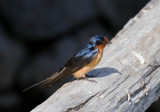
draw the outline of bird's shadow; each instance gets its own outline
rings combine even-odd
[[[86,77],[94,77],[92,78],[96,77],[94,78],[100,77],[104,77],[112,74],[115,73],[121,74],[117,69],[110,67],[106,67],[102,68],[98,68],[93,70],[86,74]]]

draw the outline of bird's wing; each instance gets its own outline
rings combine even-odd
[[[83,67],[91,62],[94,58],[98,52],[98,49],[92,48],[85,48],[81,50],[68,61],[65,65],[65,67],[70,68],[72,68],[72,73],[76,72],[76,71],[81,69]]]

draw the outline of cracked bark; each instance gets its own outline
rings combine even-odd
[[[73,81],[68,83],[64,85],[58,90],[49,98],[41,104],[31,111],[34,112],[63,112],[67,111],[74,112],[72,111],[87,112],[121,112],[119,111],[127,112],[129,111],[136,112],[140,111],[141,112],[145,111],[151,104],[159,98],[160,94],[160,10],[160,0],[154,0],[149,3],[133,18],[127,23],[124,27],[116,36],[112,41],[112,44],[105,47],[103,58],[97,67],[89,73],[96,76],[90,79],[94,79],[97,83],[93,83],[83,80]]]
[[[68,108],[66,111],[67,112],[77,111],[83,107],[83,106],[87,104],[88,101],[92,99],[92,98],[98,94],[97,92],[96,94],[90,97],[84,102],[80,104],[75,107]]]

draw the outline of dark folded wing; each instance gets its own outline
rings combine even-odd
[[[90,63],[94,58],[98,52],[98,50],[97,49],[85,48],[80,51],[66,63],[65,66],[66,67],[70,69],[72,69],[71,72],[71,74],[77,71],[78,70],[79,70],[84,66]]]

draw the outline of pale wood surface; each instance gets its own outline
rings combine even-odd
[[[117,35],[112,41],[112,44],[105,47],[103,57],[99,65],[89,73],[96,76],[96,78],[90,78],[98,82],[97,83],[89,82],[85,80],[78,80],[68,83],[63,86],[58,90],[49,98],[41,104],[31,111],[34,112],[63,112],[67,111],[92,112],[130,112],[142,112],[146,110],[160,95],[160,0],[153,0],[138,13],[135,17],[131,19]]]

